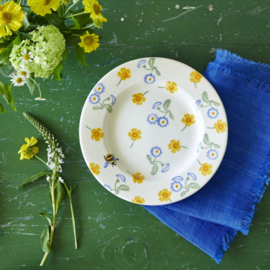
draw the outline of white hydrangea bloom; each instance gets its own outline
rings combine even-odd
[[[62,59],[62,55],[65,49],[65,41],[64,37],[61,33],[58,28],[52,25],[48,25],[46,26],[39,26],[36,31],[31,32],[32,38],[31,40],[26,40],[22,41],[20,45],[14,45],[12,51],[10,55],[10,61],[15,70],[19,71],[25,68],[29,70],[35,77],[48,78],[49,76],[55,69]],[[32,61],[22,61],[23,56],[26,51],[28,55],[31,55],[31,59]]]

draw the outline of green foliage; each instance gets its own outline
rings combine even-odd
[[[32,96],[36,85],[34,81],[35,79],[34,75],[33,74],[32,72],[29,78],[26,78],[26,83],[28,87],[31,94]]]
[[[56,208],[56,212],[57,212],[63,201],[65,197],[66,193],[64,186],[58,181],[55,188],[55,194]]]
[[[14,104],[14,100],[11,92],[11,87],[8,85],[1,82],[0,83],[0,96],[1,94],[4,99],[5,99],[7,103],[11,105],[14,111],[16,111],[16,108]],[[0,110],[2,112],[6,112],[2,110],[4,109]]]
[[[52,250],[49,243],[51,231],[51,226],[48,225],[42,232],[41,235],[40,239],[41,243],[42,250],[46,253],[46,252],[50,252]]]
[[[81,47],[77,44],[73,44],[73,46],[75,49],[76,58],[82,65],[87,66],[86,61],[85,63],[86,56],[83,48]]]
[[[34,175],[28,178],[23,182],[21,184],[19,187],[20,187],[33,182],[39,179],[44,176],[51,175],[53,174],[50,172],[41,172],[39,173]]]
[[[52,80],[53,82],[56,78],[58,81],[61,81],[61,72],[63,68],[63,64],[64,63],[60,62],[53,72],[52,75]]]

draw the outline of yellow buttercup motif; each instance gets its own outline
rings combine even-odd
[[[213,170],[213,165],[207,163],[203,163],[200,168],[199,170],[202,174],[204,176],[209,175],[213,172],[212,168]]]
[[[142,134],[141,130],[139,130],[135,128],[133,128],[128,134],[128,135],[131,139],[133,141],[130,147],[131,148],[136,140],[138,140],[142,138],[141,134],[142,136]]]
[[[119,78],[120,76],[120,80],[118,84],[117,83],[117,87],[121,82],[122,80],[124,81],[130,78],[131,76],[131,72],[130,70],[125,68],[121,68],[119,72],[117,74]]]
[[[137,93],[139,94],[134,94],[132,97],[134,98],[132,99],[133,103],[134,103],[138,105],[142,105],[144,101],[145,103],[146,99],[142,93]]]
[[[90,170],[93,174],[98,175],[100,174],[100,166],[99,165],[94,163],[90,163],[89,166]]]
[[[172,94],[178,90],[177,85],[175,82],[168,81],[166,85],[166,90],[168,90],[171,94],[172,92]]]
[[[180,151],[180,150],[182,147],[187,149],[187,147],[183,146],[180,145],[180,141],[178,140],[170,140],[172,141],[168,144],[168,148],[172,151],[170,152],[175,153],[179,151]]]
[[[163,189],[163,191],[159,191],[158,196],[159,196],[159,200],[162,201],[169,201],[170,199],[171,193],[172,195],[171,191],[168,191],[168,189]]]
[[[145,199],[140,197],[141,196],[135,196],[133,200],[131,201],[138,204],[144,204],[145,203]]]
[[[227,124],[221,120],[219,120],[214,124],[214,128],[215,128],[217,133],[221,133],[222,131],[222,133],[226,131]]]
[[[183,119],[182,117],[182,122],[183,124],[184,122],[185,126],[181,131],[182,131],[187,127],[191,126],[192,125],[197,121],[195,121],[195,117],[194,115],[186,114],[185,114]]]
[[[93,129],[91,132],[91,139],[96,141],[100,141],[101,137],[102,139],[104,135],[101,128],[96,128],[98,129]]]
[[[138,183],[139,184],[143,183],[143,180],[145,180],[145,178],[140,172],[136,172],[138,173],[132,174],[133,180],[134,183]]]

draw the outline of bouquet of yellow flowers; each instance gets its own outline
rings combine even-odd
[[[63,68],[63,61],[67,58],[69,51],[67,46],[73,46],[75,50],[77,60],[83,65],[87,66],[85,61],[86,57],[85,53],[90,53],[99,47],[99,37],[93,29],[97,28],[101,29],[103,23],[108,20],[101,15],[102,8],[96,0],[82,0],[83,8],[74,10],[74,6],[81,2],[81,0],[63,0],[17,0],[13,1],[2,1],[0,5],[0,71],[3,76],[10,77],[11,85],[0,82],[0,93],[7,103],[11,105],[15,112],[16,109],[11,91],[12,86],[22,86],[26,84],[32,94],[37,86],[40,95],[35,100],[47,100],[42,97],[41,90],[35,78],[41,78],[46,79],[51,75],[52,80],[56,79],[61,81],[61,72]],[[5,74],[1,67],[6,66],[13,68],[11,74]],[[7,112],[0,102],[0,113]]]

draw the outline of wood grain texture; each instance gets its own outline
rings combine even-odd
[[[197,270],[208,269],[261,270],[270,268],[270,219],[269,215],[270,203],[270,189],[267,190],[259,206],[248,236],[238,234],[219,265],[197,248],[168,228],[141,207],[122,200],[111,194],[99,184],[91,174],[83,159],[79,143],[78,127],[82,107],[89,92],[99,79],[113,68],[124,62],[141,57],[164,57],[178,60],[195,68],[200,72],[204,71],[208,63],[214,59],[216,48],[227,49],[240,55],[245,58],[270,64],[270,21],[269,17],[270,1],[253,1],[249,0],[229,1],[222,0],[189,2],[188,4],[198,8],[184,14],[187,1],[136,0],[132,1],[114,0],[100,0],[104,8],[104,16],[108,18],[108,23],[104,25],[104,30],[97,32],[102,36],[100,48],[87,56],[87,69],[78,63],[72,50],[63,70],[63,79],[62,83],[39,80],[46,102],[40,102],[33,100],[38,94],[31,96],[26,87],[12,88],[18,111],[15,113],[6,105],[7,113],[0,116],[0,269],[16,269],[24,266],[28,269],[36,269],[43,255],[40,245],[40,233],[47,223],[37,213],[44,212],[51,214],[47,184],[44,179],[20,189],[16,188],[22,181],[33,174],[45,169],[38,160],[20,161],[17,153],[25,137],[36,136],[39,140],[40,156],[46,158],[45,145],[36,130],[24,119],[22,112],[26,111],[31,113],[44,123],[55,135],[63,147],[67,162],[63,166],[63,178],[70,184],[77,184],[73,197],[78,229],[78,250],[74,250],[69,204],[67,198],[59,211],[53,250],[46,262],[47,268],[60,269],[100,269],[104,270],[119,269],[123,270],[136,269],[192,269]],[[213,10],[208,10],[211,3]]]

